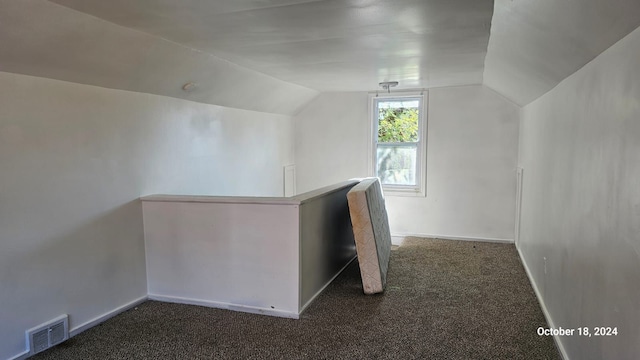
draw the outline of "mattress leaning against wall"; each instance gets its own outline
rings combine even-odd
[[[349,207],[361,272],[364,294],[373,294],[383,292],[386,285],[386,279],[391,250],[391,238],[386,210],[380,182],[377,178],[367,178],[351,189],[347,195]]]

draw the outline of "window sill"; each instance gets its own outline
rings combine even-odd
[[[383,186],[383,193],[385,196],[400,197],[426,197],[424,190],[418,189],[410,189],[392,188]]]

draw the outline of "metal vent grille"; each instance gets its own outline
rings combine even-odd
[[[46,323],[28,330],[26,333],[26,338],[30,356],[31,355],[41,352],[68,339],[69,336],[68,331],[68,315],[63,315]]]
[[[50,327],[49,332],[49,341],[51,346],[57,345],[58,344],[62,342],[66,339],[65,334],[65,328],[64,324],[61,322]]]
[[[33,334],[33,343],[32,348],[33,346],[33,352],[36,353],[44,350],[48,348],[49,346],[49,333],[48,329],[43,329]]]

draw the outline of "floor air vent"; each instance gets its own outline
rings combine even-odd
[[[68,315],[63,315],[46,323],[28,330],[26,334],[28,348],[29,350],[29,356],[38,353],[58,344],[68,339],[69,335],[68,326]]]

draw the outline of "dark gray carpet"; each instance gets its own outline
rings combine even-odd
[[[392,253],[386,293],[369,297],[363,294],[357,262],[352,263],[303,314],[299,321],[196,306],[172,304],[149,301],[75,337],[57,347],[37,355],[34,359],[357,359],[560,359],[552,338],[537,336],[536,329],[547,324],[513,245],[504,244],[409,238]]]

